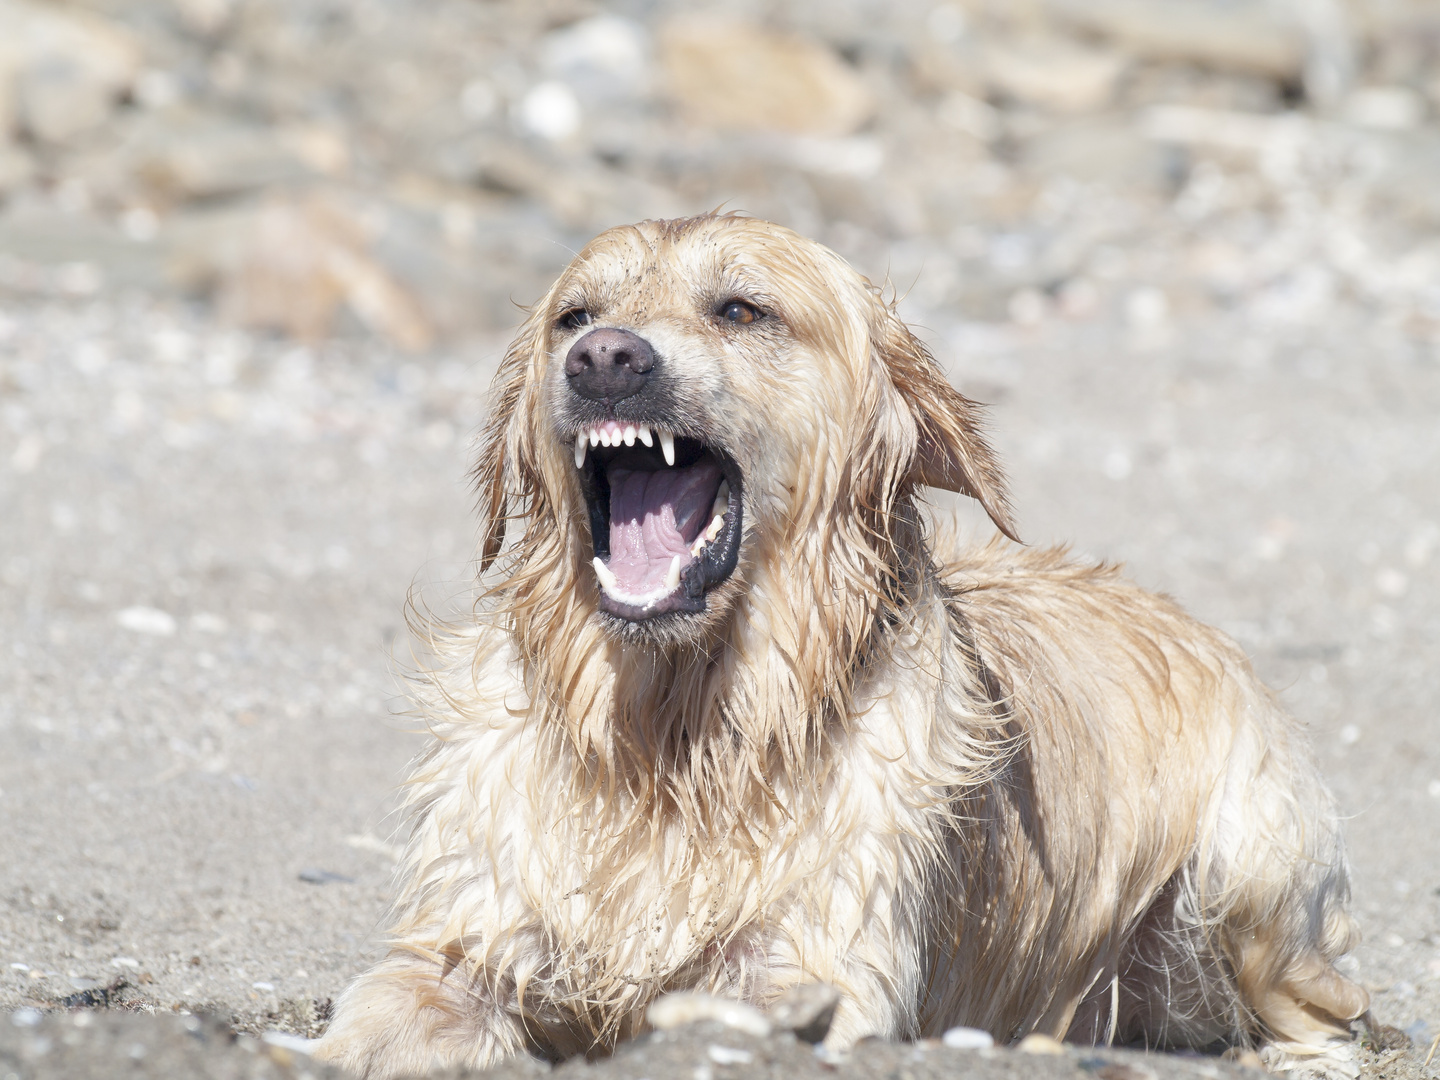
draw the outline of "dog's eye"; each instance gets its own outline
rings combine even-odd
[[[720,317],[731,322],[741,324],[751,324],[761,317],[761,312],[751,305],[740,300],[729,300],[722,305],[719,312]]]
[[[559,325],[566,329],[578,329],[593,324],[593,316],[586,310],[578,308],[567,311],[561,315],[558,321]]]

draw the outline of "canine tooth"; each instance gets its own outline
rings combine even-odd
[[[679,555],[673,557],[665,579],[664,587],[668,589],[672,589],[678,586],[680,582],[680,571],[681,559]]]
[[[589,442],[592,448],[599,444],[601,436],[599,430],[596,428],[591,428],[589,434]]]
[[[583,468],[586,453],[587,443],[586,435],[582,430],[577,436],[574,451],[575,464],[577,468]]]
[[[618,586],[618,580],[614,574],[599,557],[595,557],[592,564],[602,587],[609,591],[615,591]]]
[[[653,446],[653,441],[649,427],[644,425],[638,426],[638,438],[644,446],[649,447]]]
[[[624,430],[623,434],[624,442],[627,447],[634,445],[636,439],[637,431],[634,425],[627,425]]]
[[[658,433],[664,458],[668,466],[674,466],[675,461],[674,438],[673,433],[662,429]]]

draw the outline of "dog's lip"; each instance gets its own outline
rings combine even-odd
[[[556,433],[572,445],[590,522],[601,611],[632,623],[665,615],[704,612],[707,593],[729,578],[736,568],[743,524],[743,477],[737,462],[722,446],[671,427],[612,419]],[[641,541],[629,530],[612,529],[612,511],[625,514],[623,521],[640,524]],[[625,510],[617,508],[623,497]]]

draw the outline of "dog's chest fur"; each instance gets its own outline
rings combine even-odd
[[[1028,697],[1054,681],[1043,671],[1007,672],[1008,710],[998,708],[948,604],[933,596],[914,605],[854,694],[848,717],[831,718],[802,775],[770,774],[718,793],[716,814],[703,822],[645,800],[644,776],[627,785],[581,764],[564,730],[535,716],[512,641],[498,630],[478,628],[460,654],[486,658],[454,680],[439,740],[417,773],[415,792],[423,813],[410,853],[411,910],[445,918],[425,936],[469,943],[472,964],[513,970],[529,1013],[560,1027],[574,1023],[620,1035],[633,1030],[650,998],[672,987],[697,985],[764,1001],[768,987],[803,978],[835,982],[854,1000],[906,1001],[883,1018],[842,1014],[839,1023],[894,1035],[919,1033],[932,1014],[964,1007],[1002,1031],[1034,1023],[1054,996],[1084,989],[1052,985],[1055,968],[1085,973],[1106,948],[1103,927],[1114,923],[1094,898],[1159,887],[1181,859],[1185,825],[1144,806],[1110,805],[1082,793],[1106,788],[1096,771],[1153,768],[1168,744],[1123,738],[1133,753],[1126,761],[1105,762],[1106,739],[1158,717],[1097,699],[1088,724],[1028,727]],[[1008,953],[1044,922],[1054,950],[1043,965],[1015,965]],[[1084,638],[1100,669],[1122,670],[1123,656],[1103,657],[1113,627],[1095,625]],[[1110,854],[1138,842],[1157,853],[1153,865],[1127,868]],[[1006,569],[995,592],[1012,603],[1026,595],[1025,577]],[[885,972],[886,985],[864,992],[854,984],[866,971]],[[456,898],[444,913],[424,904],[426,894]],[[1052,824],[1036,833],[1037,815]]]
[[[531,957],[525,968],[546,1001],[619,1015],[671,986],[700,984],[762,998],[766,983],[799,966],[811,977],[835,979],[834,958],[806,937],[822,926],[828,939],[850,940],[857,960],[871,947],[886,967],[907,954],[911,978],[920,978],[922,921],[932,915],[931,887],[956,853],[953,802],[957,780],[988,767],[989,745],[972,734],[974,678],[950,651],[939,605],[891,646],[897,659],[858,696],[855,712],[815,750],[805,777],[753,777],[739,805],[725,792],[725,814],[700,823],[660,807],[642,807],[643,793],[586,773],[558,733],[533,718],[513,648],[497,631],[477,630],[471,653],[488,657],[471,684],[468,671],[453,692],[463,703],[416,774],[415,798],[425,809],[410,853],[415,898],[434,888],[462,898],[439,935]]]

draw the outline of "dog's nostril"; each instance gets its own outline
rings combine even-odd
[[[566,356],[565,371],[572,389],[581,396],[593,400],[616,401],[633,395],[642,388],[655,364],[655,353],[647,341],[630,331],[618,328],[601,328],[592,331],[575,342]]]

